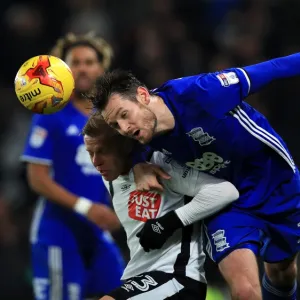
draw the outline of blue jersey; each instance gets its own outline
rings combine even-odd
[[[52,175],[55,182],[62,186],[75,195],[85,197],[97,203],[109,204],[108,194],[102,180],[102,178],[92,164],[85,148],[81,131],[87,120],[87,116],[84,115],[75,108],[70,102],[63,110],[57,113],[49,115],[34,115],[30,131],[24,152],[21,158],[23,161],[47,165],[51,166]],[[46,199],[40,199],[35,214],[32,225],[31,239],[33,243],[38,242],[46,244],[57,245],[73,248],[76,245],[93,247],[98,240],[102,238],[103,233],[93,224],[84,217],[66,208]]]
[[[300,53],[242,68],[235,68],[224,71],[170,80],[152,92],[161,97],[175,117],[175,127],[169,133],[156,137],[151,141],[150,146],[172,156],[177,160],[197,169],[231,181],[239,189],[240,198],[231,205],[217,214],[205,220],[208,253],[217,263],[234,250],[238,248],[248,248],[268,262],[277,262],[292,257],[300,250],[299,237],[300,212],[299,208],[300,194],[300,183],[299,172],[284,142],[271,126],[266,118],[243,100],[251,93],[256,92],[274,79],[277,79],[300,75]]]
[[[284,142],[271,126],[266,118],[243,100],[251,90],[251,82],[246,72],[242,69],[231,69],[226,71],[199,75],[175,79],[167,82],[153,92],[162,98],[174,116],[175,120],[175,128],[165,135],[156,137],[151,141],[150,146],[167,154],[193,168],[227,180],[233,183],[244,197],[251,190],[252,195],[246,205],[253,205],[259,201],[263,200],[271,189],[276,187],[279,183],[291,178],[297,170],[292,158]]]

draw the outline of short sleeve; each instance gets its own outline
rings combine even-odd
[[[22,161],[42,164],[47,165],[51,165],[53,158],[54,131],[55,121],[52,115],[34,115],[32,121],[31,126],[29,132],[21,159]]]

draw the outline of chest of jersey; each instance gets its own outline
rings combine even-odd
[[[86,150],[81,132],[88,118],[78,112],[73,112],[71,115],[70,113],[64,118],[60,118],[60,126],[56,128],[55,133],[55,143],[53,146],[54,165],[56,164],[60,166],[67,165],[69,166],[67,167],[75,173],[77,169],[83,175],[95,175],[100,176],[98,171],[94,167],[91,162],[90,158]]]
[[[113,201],[114,208],[121,222],[125,228],[131,228],[137,226],[138,223],[145,222],[150,219],[156,218],[160,213],[162,209],[163,202],[163,198],[161,194],[154,192],[144,192],[136,191],[134,183],[130,184],[126,182],[115,184],[115,193]]]
[[[128,176],[120,177],[113,182],[114,195],[113,202],[114,209],[125,229],[130,228],[128,231],[132,231],[134,227],[147,221],[147,220],[156,218],[170,210],[183,205],[184,201],[183,196],[173,192],[166,186],[165,190],[163,194],[151,191],[145,192],[137,191],[135,186],[133,173]],[[106,186],[107,182],[105,182]]]
[[[227,117],[221,120],[212,119],[204,115],[198,119],[190,119],[188,123],[176,125],[176,132],[158,139],[154,141],[154,147],[159,149],[165,154],[171,156],[177,160],[186,164],[187,166],[192,167],[200,171],[207,172],[213,175],[219,175],[219,173],[226,173],[231,168],[232,160],[236,161],[238,149],[234,147],[235,139],[239,129],[233,134],[229,131],[236,126],[234,118]]]
[[[173,112],[176,120],[176,124],[174,130],[169,134],[154,139],[152,146],[168,155],[183,163],[200,171],[206,172],[212,175],[230,180],[241,170],[243,164],[256,154],[264,149],[265,145],[257,136],[255,132],[256,128],[251,122],[256,118],[258,122],[265,122],[266,121],[245,103],[243,107],[252,118],[247,115],[247,120],[242,122],[229,113],[220,118],[216,118],[205,111],[196,107],[193,109],[187,109],[183,106]]]
[[[58,123],[53,134],[55,135],[53,149],[53,163],[54,179],[66,188],[76,194],[98,202],[107,203],[108,195],[103,183],[102,178],[100,174],[93,165],[86,149],[81,131],[87,120],[87,116],[83,115],[72,107],[65,107],[68,108],[59,115]]]

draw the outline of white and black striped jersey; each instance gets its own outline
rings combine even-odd
[[[133,173],[131,170],[128,175],[120,176],[111,183],[104,181],[106,186],[113,194],[113,205],[116,213],[125,230],[127,237],[127,241],[130,252],[130,260],[123,274],[122,279],[124,280],[146,272],[155,271],[161,271],[169,273],[181,274],[202,282],[206,282],[204,269],[205,255],[203,251],[202,230],[200,222],[177,230],[167,241],[161,249],[157,250],[153,250],[147,253],[142,248],[136,235],[143,227],[145,222],[149,219],[156,218],[162,216],[168,212],[184,206],[191,198],[184,195],[196,195],[199,190],[199,184],[209,184],[212,190],[215,182],[220,183],[221,180],[200,172],[196,170],[180,164],[160,152],[154,152],[151,162],[160,166],[171,175],[171,179],[164,181],[164,193],[152,192],[141,192],[136,190]]]

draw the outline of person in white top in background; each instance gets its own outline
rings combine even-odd
[[[126,232],[128,245],[130,252],[130,260],[121,278],[125,283],[107,295],[100,300],[123,299],[147,300],[174,299],[202,299],[206,298],[206,281],[204,268],[205,256],[203,249],[203,239],[200,220],[215,213],[239,197],[237,189],[230,183],[182,165],[160,152],[154,152],[150,162],[159,165],[171,175],[171,179],[163,182],[165,188],[163,193],[155,192],[142,192],[136,190],[132,169],[131,154],[136,142],[120,135],[106,125],[99,114],[96,113],[90,117],[83,130],[85,146],[90,155],[92,162],[104,179],[104,183],[110,191],[115,211]],[[142,239],[154,241],[154,247],[142,246]]]

